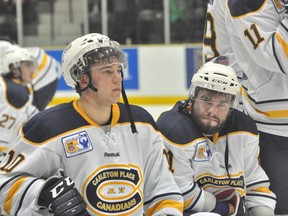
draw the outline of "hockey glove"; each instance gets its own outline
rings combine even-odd
[[[228,203],[230,208],[229,211],[230,212],[229,215],[234,216],[245,216],[245,208],[243,198],[232,188],[228,189],[226,189],[215,194],[214,194],[218,200],[227,202]]]
[[[87,206],[78,190],[74,187],[75,185],[71,178],[67,177],[54,176],[48,179],[47,179],[43,187],[37,200],[37,204],[41,207],[48,208],[50,212],[54,214],[54,216],[89,216],[86,210]]]

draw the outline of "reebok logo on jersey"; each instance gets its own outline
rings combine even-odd
[[[104,157],[120,157],[120,152],[114,152],[110,153],[106,152],[104,153]]]
[[[90,140],[86,131],[83,131],[81,132],[67,136],[62,138],[62,143],[66,156],[67,157],[69,158],[92,150],[93,148]]]

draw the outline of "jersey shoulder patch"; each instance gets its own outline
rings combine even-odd
[[[7,87],[7,91],[6,94],[7,100],[9,103],[9,104],[18,109],[23,107],[29,99],[29,91],[26,87],[16,83],[9,79],[5,79]]]
[[[263,7],[267,0],[252,0],[254,1],[248,0],[228,0],[228,8],[230,12],[230,15],[235,18],[237,17],[246,15],[250,13],[256,12]]]
[[[256,124],[252,118],[244,113],[238,110],[234,109],[231,113],[228,122],[229,126],[228,127],[228,132],[240,132],[238,131],[246,132],[257,135],[258,133],[257,127]],[[221,132],[223,132],[222,130]]]
[[[164,112],[160,115],[156,123],[159,129],[163,136],[171,142],[174,143],[181,145],[186,145],[184,144],[190,143],[197,139],[203,138],[203,136],[199,131],[194,123],[188,115],[190,115],[179,111],[179,107],[183,104],[179,102],[175,104],[175,105],[172,109]]]
[[[31,118],[24,126],[22,130],[24,134],[25,139],[29,140],[31,142],[36,143],[40,143],[44,142],[61,134],[81,127],[90,125],[74,108],[72,102],[70,102],[65,104],[61,104],[47,109],[38,113]]]
[[[285,0],[271,0],[275,9],[276,10],[278,14],[282,13],[286,10],[285,7]]]

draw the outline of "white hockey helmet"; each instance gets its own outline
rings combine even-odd
[[[89,72],[92,66],[96,64],[103,63],[112,62],[113,58],[118,57],[119,63],[123,65],[123,71],[127,66],[126,57],[120,46],[118,42],[112,40],[107,36],[96,33],[91,33],[76,39],[69,44],[64,50],[62,54],[62,72],[64,79],[68,86],[75,88],[77,83],[80,79],[80,74]]]
[[[13,44],[8,41],[4,40],[0,40],[0,61],[3,57],[5,52],[10,48],[14,46]],[[2,64],[0,64],[0,75],[3,73]]]
[[[2,58],[5,52],[10,48],[14,46],[13,44],[8,41],[4,40],[0,40],[0,58]]]
[[[33,62],[36,68],[36,60],[32,54],[28,52],[25,48],[22,48],[16,45],[14,45],[11,47],[3,53],[3,55],[1,59],[2,70],[2,74],[6,74],[11,72],[11,66],[18,67],[20,67],[22,61],[26,61]]]
[[[237,78],[236,74],[232,67],[221,64],[211,62],[207,62],[198,70],[196,74],[194,74],[191,81],[191,85],[189,91],[189,98],[193,98],[196,97],[196,91],[197,87],[211,90],[227,94],[234,96],[233,101],[231,107],[236,109],[239,103],[240,89],[240,85]]]

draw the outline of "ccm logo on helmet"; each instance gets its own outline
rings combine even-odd
[[[223,84],[228,84],[228,82],[216,79],[212,79],[212,82]]]

